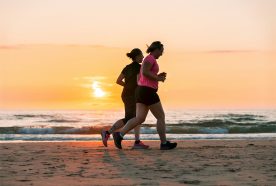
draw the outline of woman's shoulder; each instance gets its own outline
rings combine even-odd
[[[145,61],[152,63],[155,63],[156,61],[156,59],[154,58],[155,57],[150,54],[148,55],[144,58],[144,62]]]
[[[140,68],[142,66],[138,63],[131,63],[127,65],[123,68],[123,72],[132,71],[132,70],[138,68],[136,67]]]
[[[129,70],[130,69],[130,65],[129,64],[125,66],[122,70],[122,74],[126,75],[126,74]]]

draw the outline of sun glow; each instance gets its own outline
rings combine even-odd
[[[95,97],[100,98],[105,96],[106,94],[101,88],[98,81],[94,81],[92,85],[93,95]]]

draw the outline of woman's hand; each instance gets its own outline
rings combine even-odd
[[[166,77],[167,75],[167,73],[165,72],[161,72],[163,73],[159,73],[158,75],[162,75]]]
[[[158,74],[158,79],[157,77],[158,81],[160,81],[164,82],[166,79],[166,75],[168,75],[164,72]]]

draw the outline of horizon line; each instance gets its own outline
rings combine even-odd
[[[102,48],[109,48],[126,49],[133,48],[131,47],[125,47],[113,46],[97,44],[88,44],[64,43],[66,44],[58,43],[28,43],[24,44],[20,43],[18,44],[0,44],[0,49],[7,50],[11,50],[20,49],[21,47],[36,46],[56,46],[75,47],[83,47]],[[238,53],[248,53],[267,52],[275,52],[276,50],[273,49],[269,50],[246,49],[231,49],[233,48],[225,49],[215,49],[207,50],[201,49],[195,50],[197,49],[192,49],[188,50],[188,49],[175,48],[176,51],[183,50],[183,52],[187,52],[188,53],[192,52],[207,53],[217,53],[221,54]]]

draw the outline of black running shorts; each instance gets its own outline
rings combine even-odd
[[[137,86],[135,94],[136,99],[136,103],[141,103],[146,105],[149,106],[157,103],[160,102],[160,99],[157,93],[157,89],[155,89],[150,87],[142,86]]]

